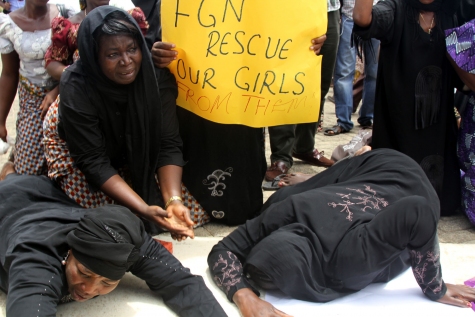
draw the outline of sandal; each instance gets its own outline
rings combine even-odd
[[[281,188],[279,185],[280,180],[288,174],[281,174],[276,177],[271,181],[267,181],[263,182],[262,189],[265,190],[269,191],[273,191],[277,190]]]
[[[324,134],[324,135],[329,136],[333,136],[337,135],[341,133],[346,133],[350,131],[344,129],[340,126],[339,125],[335,125],[331,128],[329,128],[325,129]]]

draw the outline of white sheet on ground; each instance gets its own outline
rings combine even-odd
[[[277,308],[286,313],[295,317],[320,316],[330,317],[337,316],[382,316],[386,317],[393,316],[441,316],[452,317],[475,316],[475,312],[471,309],[465,309],[433,302],[424,296],[419,286],[416,282],[411,269],[409,269],[388,283],[372,284],[358,292],[327,303],[315,303],[302,301],[288,298],[284,294],[277,292],[267,292],[264,299],[271,303]],[[475,271],[472,270],[471,274],[475,276]],[[452,281],[447,278],[446,281]]]
[[[310,303],[268,295],[264,295],[266,299],[272,301],[274,305],[284,311],[297,317],[303,316],[307,317],[320,316],[324,317],[341,316],[360,316],[369,317],[378,316],[389,317],[396,316],[400,317],[405,316],[459,317],[468,316],[475,317],[475,312],[470,309],[463,309],[433,302],[423,296],[410,271],[387,284],[372,285],[366,289],[338,300],[325,304]],[[71,303],[58,306],[57,317],[92,317],[96,316],[109,317],[140,317],[157,316],[164,317],[177,316],[165,306],[160,298],[151,292],[143,281],[130,274],[126,274],[116,290],[108,295],[99,297],[84,303]],[[207,267],[207,256],[211,248],[222,238],[198,238],[179,243],[174,243],[174,255],[195,274],[202,275],[207,285],[211,290],[229,317],[239,317],[240,315],[235,305],[229,302],[225,296],[213,282]],[[445,280],[460,283],[469,278],[475,276],[473,265],[475,261],[475,244],[469,245],[441,244],[441,256]],[[0,291],[0,317],[5,317],[6,295]],[[168,237],[161,234],[160,239],[168,241],[173,241]]]

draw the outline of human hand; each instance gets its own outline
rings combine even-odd
[[[11,7],[11,4],[9,2],[5,2],[3,6],[4,10],[10,11]]]
[[[465,285],[446,284],[447,288],[447,291],[445,295],[437,301],[441,303],[462,307],[472,307],[471,302],[475,302],[475,289]]]
[[[179,208],[175,208],[172,204],[167,208],[167,212],[158,206],[148,206],[146,211],[140,213],[143,215],[149,220],[156,223],[170,232],[173,239],[180,241],[186,239],[186,237],[194,238],[193,223],[190,218],[188,209],[184,205],[180,204],[183,207]]]
[[[171,43],[157,41],[153,45],[151,52],[153,61],[156,67],[162,68],[166,67],[174,60],[176,60],[178,53],[177,51],[173,50],[176,46],[175,44]]]
[[[312,46],[310,46],[310,50],[313,50],[316,55],[318,55],[326,39],[327,38],[325,34],[321,36],[313,39],[311,40],[312,44]]]
[[[354,155],[357,156],[361,155],[367,152],[372,150],[371,146],[366,145],[364,146],[358,150],[356,151]]]
[[[187,207],[182,204],[182,203],[178,201],[174,201],[167,207],[167,212],[173,216],[165,220],[170,221],[175,217],[175,221],[179,221],[182,226],[187,227],[186,234],[181,233],[177,232],[171,232],[171,236],[174,240],[181,241],[185,240],[187,237],[194,238],[194,233],[193,229],[194,223],[191,219],[190,212]]]
[[[41,110],[41,119],[43,120],[50,106],[57,98],[59,94],[59,87],[57,86],[45,95],[45,97],[42,102],[39,109]]]
[[[293,317],[277,309],[269,303],[259,298],[250,288],[244,288],[239,290],[234,294],[233,299],[234,303],[237,305],[243,317]]]

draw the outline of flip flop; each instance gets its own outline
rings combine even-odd
[[[331,128],[329,128],[325,129],[324,134],[324,135],[329,136],[333,136],[337,135],[341,133],[346,133],[350,131],[344,129],[340,126],[339,125],[335,125]]]
[[[276,177],[271,181],[264,181],[262,187],[263,190],[272,191],[274,191],[280,189],[279,185],[278,185],[281,179],[282,178],[288,174],[281,174]]]

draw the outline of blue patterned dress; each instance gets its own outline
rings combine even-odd
[[[475,92],[472,91],[469,96],[468,104],[461,114],[462,121],[458,137],[457,151],[461,170],[465,173],[462,177],[462,207],[472,224],[475,224]],[[447,51],[451,57],[461,69],[471,74],[475,74],[475,19],[457,28],[446,30],[446,39]]]

